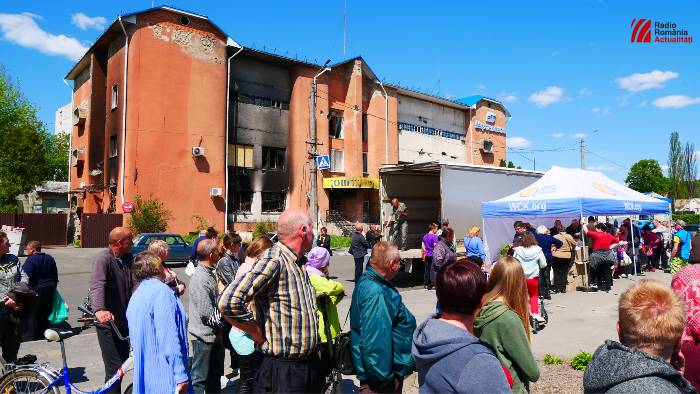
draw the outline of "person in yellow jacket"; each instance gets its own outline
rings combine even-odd
[[[333,340],[339,334],[341,329],[337,309],[337,305],[345,295],[343,286],[340,282],[328,279],[330,256],[328,250],[322,247],[314,247],[307,255],[307,262],[305,266],[307,272],[311,283],[317,294],[325,294],[329,297],[330,303],[326,303],[327,307],[326,313],[330,326],[331,335]],[[318,312],[319,323],[319,331],[321,339],[323,343],[327,342],[325,323],[320,304]]]

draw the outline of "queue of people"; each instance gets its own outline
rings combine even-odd
[[[346,295],[345,287],[331,276],[331,255],[322,236],[316,239],[310,217],[301,210],[286,210],[279,218],[276,244],[264,236],[254,240],[243,249],[241,236],[232,232],[224,233],[221,246],[214,238],[203,237],[196,246],[197,266],[187,287],[163,263],[168,257],[168,244],[154,241],[146,252],[131,256],[132,234],[127,228],[116,228],[109,234],[109,247],[97,255],[91,277],[90,298],[98,321],[97,336],[108,379],[129,355],[129,343],[120,339],[108,322],[112,320],[120,333],[128,332],[134,356],[134,392],[220,392],[226,347],[240,372],[239,392],[322,392],[331,362],[322,350],[343,331],[336,306]],[[530,317],[539,323],[539,298],[549,292],[563,293],[574,253],[589,239],[594,270],[592,276],[601,290],[609,289],[623,238],[634,235],[634,225],[622,223],[627,232],[617,238],[606,224],[589,220],[589,226],[571,222],[573,235],[559,222],[551,228],[516,222],[512,253],[487,266],[479,227],[471,227],[465,239],[465,258],[457,255],[452,227],[432,225],[422,242],[430,273],[427,286],[434,288],[438,304],[437,313],[419,324],[392,283],[400,268],[399,247],[376,238],[371,246],[362,226],[357,226],[351,249],[358,248],[355,263],[370,249],[370,261],[356,275],[349,311],[351,356],[362,393],[401,392],[405,378],[417,370],[420,392],[525,393],[541,374],[531,350]],[[700,383],[700,323],[700,271],[697,264],[681,265],[670,287],[648,279],[635,284],[619,298],[618,341],[607,341],[597,350],[583,380],[586,392],[692,392]],[[41,245],[31,244],[36,256],[25,271],[6,250],[6,238],[0,232],[0,286],[23,282],[35,287],[44,282],[54,286],[58,279],[53,260],[39,255]],[[686,258],[693,263],[694,241],[700,245],[700,235],[688,240],[678,229],[669,239],[676,240],[669,260]],[[1,312],[3,358],[12,360],[13,342],[7,340],[6,320]],[[654,252],[658,247],[644,227],[640,233],[641,245]],[[17,311],[12,300],[4,300],[3,311]],[[179,298],[187,292],[189,300],[187,314]],[[541,278],[553,270],[552,286]],[[42,280],[32,276],[38,272],[49,272]]]

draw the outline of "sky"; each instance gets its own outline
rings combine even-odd
[[[658,1],[618,2],[609,0],[549,1],[454,2],[329,0],[323,1],[172,1],[168,2],[54,1],[0,2],[0,64],[18,82],[26,97],[38,107],[40,117],[51,131],[54,127],[54,113],[59,107],[70,102],[71,91],[62,79],[84,52],[117,16],[163,4],[206,15],[233,39],[243,45],[322,63],[329,58],[332,63],[361,54],[381,80],[453,99],[480,94],[501,100],[513,116],[507,124],[508,159],[527,169],[545,170],[555,165],[577,168],[580,164],[579,138],[585,138],[585,162],[587,169],[598,170],[619,181],[623,181],[630,166],[640,159],[656,159],[665,168],[670,132],[678,131],[683,142],[692,142],[700,152],[700,2],[678,1],[661,5]],[[631,43],[632,21],[642,18],[673,23],[693,37],[694,43]],[[347,19],[347,42],[343,37]]]

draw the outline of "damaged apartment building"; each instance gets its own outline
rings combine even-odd
[[[317,77],[316,119],[319,155],[329,155],[330,168],[318,171],[317,190],[310,191],[309,136],[311,80],[320,72],[321,65],[239,45],[205,16],[163,6],[121,16],[114,21],[65,77],[73,82],[73,120],[71,144],[71,210],[76,213],[127,213],[137,195],[157,197],[172,213],[168,231],[186,233],[194,228],[193,216],[200,216],[215,227],[250,231],[256,222],[275,222],[285,207],[309,208],[309,194],[317,193],[320,224],[377,223],[380,215],[379,168],[384,164],[443,161],[496,165],[505,157],[505,128],[509,114],[501,102],[477,95],[458,102],[381,82],[362,56],[330,64],[330,70]]]

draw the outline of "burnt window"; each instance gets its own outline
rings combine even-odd
[[[367,152],[363,152],[362,155],[362,163],[363,173],[368,173],[368,154]]]
[[[368,116],[365,112],[362,116],[362,142],[364,143],[368,142]]]
[[[286,151],[284,148],[280,148],[263,146],[262,149],[262,168],[266,169],[277,170],[285,170],[285,155]]]
[[[253,195],[253,191],[235,191],[233,194],[233,210],[237,212],[250,213],[252,204]]]
[[[343,111],[335,110],[331,110],[329,116],[329,134],[331,138],[343,139]]]
[[[109,139],[109,157],[112,158],[116,157],[118,154],[117,139],[117,135],[115,134],[116,135],[111,135]]]
[[[284,211],[285,203],[285,194],[278,192],[261,192],[261,198],[262,202],[261,211],[264,213],[273,213],[280,212]]]

